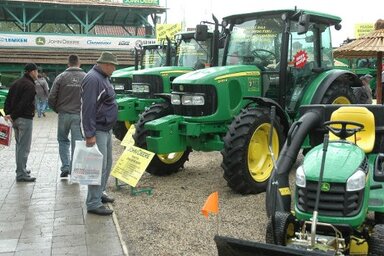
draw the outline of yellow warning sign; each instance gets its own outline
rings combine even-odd
[[[157,24],[156,27],[156,36],[157,42],[165,41],[167,37],[172,40],[174,39],[174,35],[179,32],[181,31],[181,23],[177,23],[175,24]]]
[[[355,38],[359,38],[369,33],[374,30],[374,23],[357,23],[359,24],[355,24]]]
[[[126,148],[126,149],[119,158],[111,173],[112,176],[133,187],[135,187],[145,171],[152,159],[155,154],[152,152],[136,147],[132,145]]]

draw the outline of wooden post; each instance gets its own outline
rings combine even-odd
[[[382,104],[382,68],[382,64],[383,52],[378,52],[377,55],[377,66],[376,83],[376,96],[377,104]]]

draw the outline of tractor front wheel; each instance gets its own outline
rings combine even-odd
[[[368,242],[369,248],[369,255],[372,256],[378,256],[383,255],[384,249],[384,225],[382,224],[378,224],[376,225],[375,225],[372,231],[372,233],[369,239],[369,244]]]
[[[275,221],[276,222],[272,223],[272,217],[270,217],[267,224],[266,233],[266,243],[279,245],[286,246],[289,239],[294,237],[296,228],[295,220],[294,216],[290,213],[286,212],[276,212],[275,215]]]
[[[113,128],[113,133],[118,140],[122,141],[124,138],[127,132],[131,125],[128,121],[122,122],[124,121],[117,121],[114,127]]]
[[[227,181],[228,185],[236,192],[243,194],[255,194],[265,191],[273,169],[273,160],[269,148],[269,136],[271,125],[269,109],[265,108],[248,108],[243,110],[232,122],[224,139],[224,148],[221,152],[223,156],[222,168],[224,169],[224,177]],[[283,131],[283,127],[278,116],[276,116],[274,122],[274,127],[272,135],[272,148],[275,160],[277,158],[285,140],[285,136]]]
[[[183,168],[184,164],[188,159],[191,150],[187,149],[186,151],[182,152],[176,152],[168,154],[159,154],[155,155],[146,170],[149,174],[160,176],[164,176],[169,175],[178,171]],[[145,123],[171,114],[173,113],[171,106],[167,103],[153,104],[149,109],[145,110],[140,117],[139,120],[135,126],[136,127],[136,131],[133,136],[135,142],[135,146],[145,149],[147,149],[146,137],[148,136],[148,131],[144,127]]]

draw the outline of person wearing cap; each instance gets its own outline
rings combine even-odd
[[[110,215],[113,211],[102,204],[108,202],[112,202],[115,200],[102,193],[105,189],[112,167],[112,128],[117,120],[117,104],[115,98],[115,93],[110,81],[110,77],[118,64],[116,56],[110,52],[102,52],[95,66],[87,73],[82,82],[81,103],[81,124],[83,135],[86,141],[86,145],[90,147],[96,144],[98,148],[103,155],[103,161],[101,185],[88,185],[88,193],[86,203],[88,212],[99,215]]]
[[[36,94],[34,81],[38,78],[38,67],[33,63],[27,63],[24,68],[24,75],[12,83],[5,101],[4,110],[6,115],[5,118],[13,123],[13,127],[16,141],[16,182],[34,182],[36,178],[31,176],[29,171],[26,168],[28,158],[30,151],[32,136],[33,119],[35,110],[35,96]]]
[[[363,104],[372,104],[372,91],[369,83],[372,78],[374,78],[369,74],[363,75],[365,76],[360,77],[360,79],[363,85],[360,87],[355,89],[354,92],[355,95],[357,99],[358,103]]]
[[[81,83],[86,74],[80,67],[80,60],[78,55],[73,54],[68,56],[68,68],[56,77],[54,81],[48,97],[48,103],[50,108],[58,114],[58,120],[57,139],[59,146],[59,153],[62,165],[61,166],[61,172],[60,177],[68,177],[69,174],[72,167],[72,159],[76,140],[83,140],[81,132],[80,121]],[[70,132],[71,136],[71,139],[68,138]]]

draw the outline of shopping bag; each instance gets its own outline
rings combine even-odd
[[[78,183],[82,185],[101,185],[101,180],[103,161],[103,156],[99,150],[96,144],[91,147],[87,147],[85,141],[75,141],[75,147],[73,156],[72,167],[70,178],[70,182],[74,183]]]
[[[0,144],[7,146],[9,146],[11,142],[12,128],[12,124],[11,122],[4,119],[4,117],[0,116]]]

